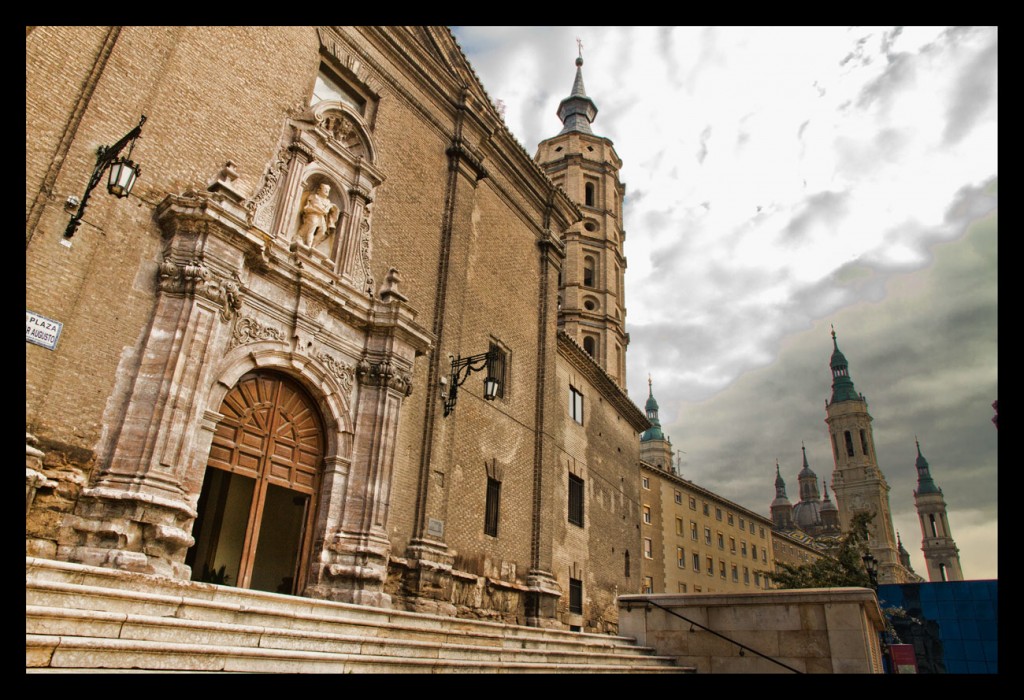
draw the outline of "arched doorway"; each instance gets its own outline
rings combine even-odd
[[[268,591],[298,595],[304,587],[325,443],[322,419],[313,401],[297,382],[277,373],[254,372],[244,375],[226,395],[219,410],[223,417],[216,426],[193,530],[196,541],[185,561],[192,567],[192,579]]]

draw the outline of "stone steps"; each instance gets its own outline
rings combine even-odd
[[[29,671],[95,670],[144,671],[311,673],[684,673],[694,670],[673,665],[672,659],[654,656],[651,649],[637,646],[629,638],[534,628],[315,600],[39,559],[27,558],[26,619],[26,666]]]

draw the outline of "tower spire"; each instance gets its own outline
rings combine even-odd
[[[582,42],[577,38],[579,54],[575,61],[576,72],[570,96],[560,102],[557,113],[564,125],[559,135],[574,132],[589,134],[593,134],[590,126],[599,111],[593,101],[587,96],[584,86],[582,72]]]
[[[933,493],[937,493],[941,494],[941,489],[935,484],[930,472],[929,464],[922,454],[919,441],[915,435],[915,442],[917,450],[917,457],[915,463],[918,475],[918,486],[916,493],[920,494]]]
[[[930,474],[928,462],[921,453],[920,444],[915,435],[917,451],[916,467],[918,474],[918,488],[914,491],[915,505],[922,531],[922,551],[930,581],[953,581],[964,580],[959,558],[959,551],[952,536],[947,515],[947,508],[942,491],[935,484]]]
[[[789,500],[786,493],[785,483],[781,476],[778,458],[776,459],[775,498],[772,502],[770,507],[773,524],[773,528],[784,531],[793,529],[794,525],[793,516],[793,506]]]
[[[834,345],[834,351],[831,357],[830,363],[833,379],[832,403],[860,398],[854,387],[849,371],[848,361],[838,347],[834,325],[831,332]]]

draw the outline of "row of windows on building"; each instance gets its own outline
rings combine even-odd
[[[771,580],[759,571],[750,571],[749,567],[742,566],[742,585],[768,589]],[[740,583],[741,570],[738,565],[728,565],[723,561],[718,561],[718,579]],[[644,576],[640,592],[647,593],[654,593],[653,582],[653,576]],[[712,557],[706,557],[706,565],[704,569],[709,577],[715,577],[714,561]],[[694,573],[701,573],[700,560],[702,556],[698,553],[693,553],[693,569]],[[678,582],[678,591],[682,593],[688,592],[688,586],[686,582]],[[680,557],[680,568],[685,568],[685,552]],[[694,585],[694,592],[701,592],[703,588],[699,585]],[[709,586],[708,591],[712,590]]]
[[[703,537],[705,545],[712,546],[715,542],[720,550],[725,550],[725,535],[721,532],[716,532],[713,537],[711,527],[703,527]],[[734,554],[738,552],[743,557],[748,557],[748,544],[746,540],[740,540],[737,550],[737,539],[733,537],[728,537],[729,551]],[[695,521],[690,521],[690,540],[699,541],[699,524]],[[676,534],[684,537],[684,522],[682,518],[676,518]],[[750,558],[756,560],[758,556],[758,545],[750,542],[749,553]],[[767,546],[762,544],[760,550],[762,561],[767,561]]]
[[[719,506],[714,507],[716,521],[721,521],[725,520],[729,526],[736,526],[738,521],[738,529],[742,531],[749,529],[750,534],[758,534],[763,540],[766,536],[765,527],[757,525],[754,520],[748,520],[742,516],[735,516],[732,512],[725,511]],[[707,501],[702,501],[701,506],[703,515],[710,517],[711,513],[711,506]],[[688,505],[690,510],[698,511],[697,500],[694,496],[688,496]],[[683,505],[683,493],[678,490],[674,490],[674,502],[679,505]],[[645,490],[650,488],[650,477],[642,477],[642,486]]]

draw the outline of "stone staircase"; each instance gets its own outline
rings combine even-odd
[[[674,665],[672,658],[655,656],[629,638],[534,628],[329,602],[27,557],[26,610],[26,667],[28,673],[85,672],[392,673],[693,673],[694,669]]]

